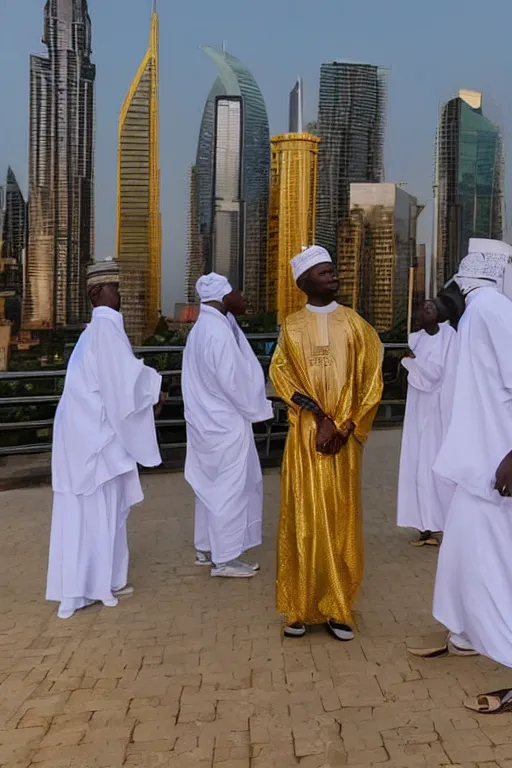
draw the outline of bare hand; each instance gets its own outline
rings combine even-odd
[[[154,408],[154,412],[155,418],[158,418],[161,414],[164,405],[166,404],[167,400],[167,393],[163,392],[160,393],[160,394],[158,403],[156,404]]]
[[[507,498],[512,496],[512,451],[508,454],[507,454],[500,464],[496,472],[495,490],[503,497]]]
[[[316,447],[317,451],[326,454],[331,454],[331,444],[339,434],[334,422],[328,417],[325,416],[317,419],[317,424]]]
[[[407,346],[406,353],[406,357],[408,357],[414,359],[416,357],[413,351],[408,347]]]

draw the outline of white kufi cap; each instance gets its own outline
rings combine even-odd
[[[294,278],[297,283],[300,277],[313,267],[319,264],[326,263],[332,263],[332,259],[327,250],[320,246],[314,245],[305,249],[299,254],[293,258],[290,262]]]
[[[196,284],[196,292],[198,293],[201,303],[205,303],[215,301],[221,302],[223,298],[232,292],[232,287],[226,277],[213,272],[199,278]]]

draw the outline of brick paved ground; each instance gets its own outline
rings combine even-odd
[[[394,527],[394,504],[399,432],[373,434],[366,461],[366,519],[367,577],[358,607],[359,638],[351,644],[336,643],[320,628],[305,639],[283,641],[274,607],[274,540],[279,497],[279,475],[266,475],[266,538],[260,555],[263,571],[251,581],[211,580],[207,571],[192,566],[192,498],[179,474],[144,478],[148,498],[131,519],[132,575],[137,594],[114,609],[92,607],[67,622],[56,620],[54,607],[43,602],[51,492],[47,488],[2,493],[0,521],[0,766],[11,768],[117,768],[122,765],[137,768],[235,768],[377,766],[408,768],[451,765],[512,768],[512,724],[509,716],[484,718],[470,715],[462,706],[463,698],[482,689],[491,690],[512,683],[512,674],[483,659],[415,660],[406,656],[404,640],[432,630],[430,604],[436,552],[410,548],[407,534]]]

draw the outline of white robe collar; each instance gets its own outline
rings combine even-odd
[[[328,314],[332,312],[340,306],[335,300],[326,306],[319,307],[317,306],[313,306],[309,304],[306,305],[306,309],[314,313],[319,314]]]
[[[94,307],[92,313],[92,321],[96,318],[103,318],[111,320],[115,324],[124,331],[124,326],[123,315],[119,312],[109,307],[104,306]]]

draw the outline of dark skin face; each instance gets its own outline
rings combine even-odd
[[[314,266],[298,279],[298,286],[307,296],[309,304],[313,306],[326,306],[335,300],[338,292],[339,282],[335,269],[332,263],[323,263]]]
[[[235,316],[241,316],[246,314],[246,306],[242,291],[236,290],[225,296],[222,303],[226,311],[229,312]]]
[[[431,335],[433,335],[439,331],[439,315],[438,306],[436,302],[432,300],[426,300],[420,310],[418,319],[420,327],[421,328]]]
[[[121,299],[119,291],[119,284],[115,283],[109,283],[107,284],[94,286],[89,292],[89,297],[93,307],[105,306],[119,312],[121,305]]]

